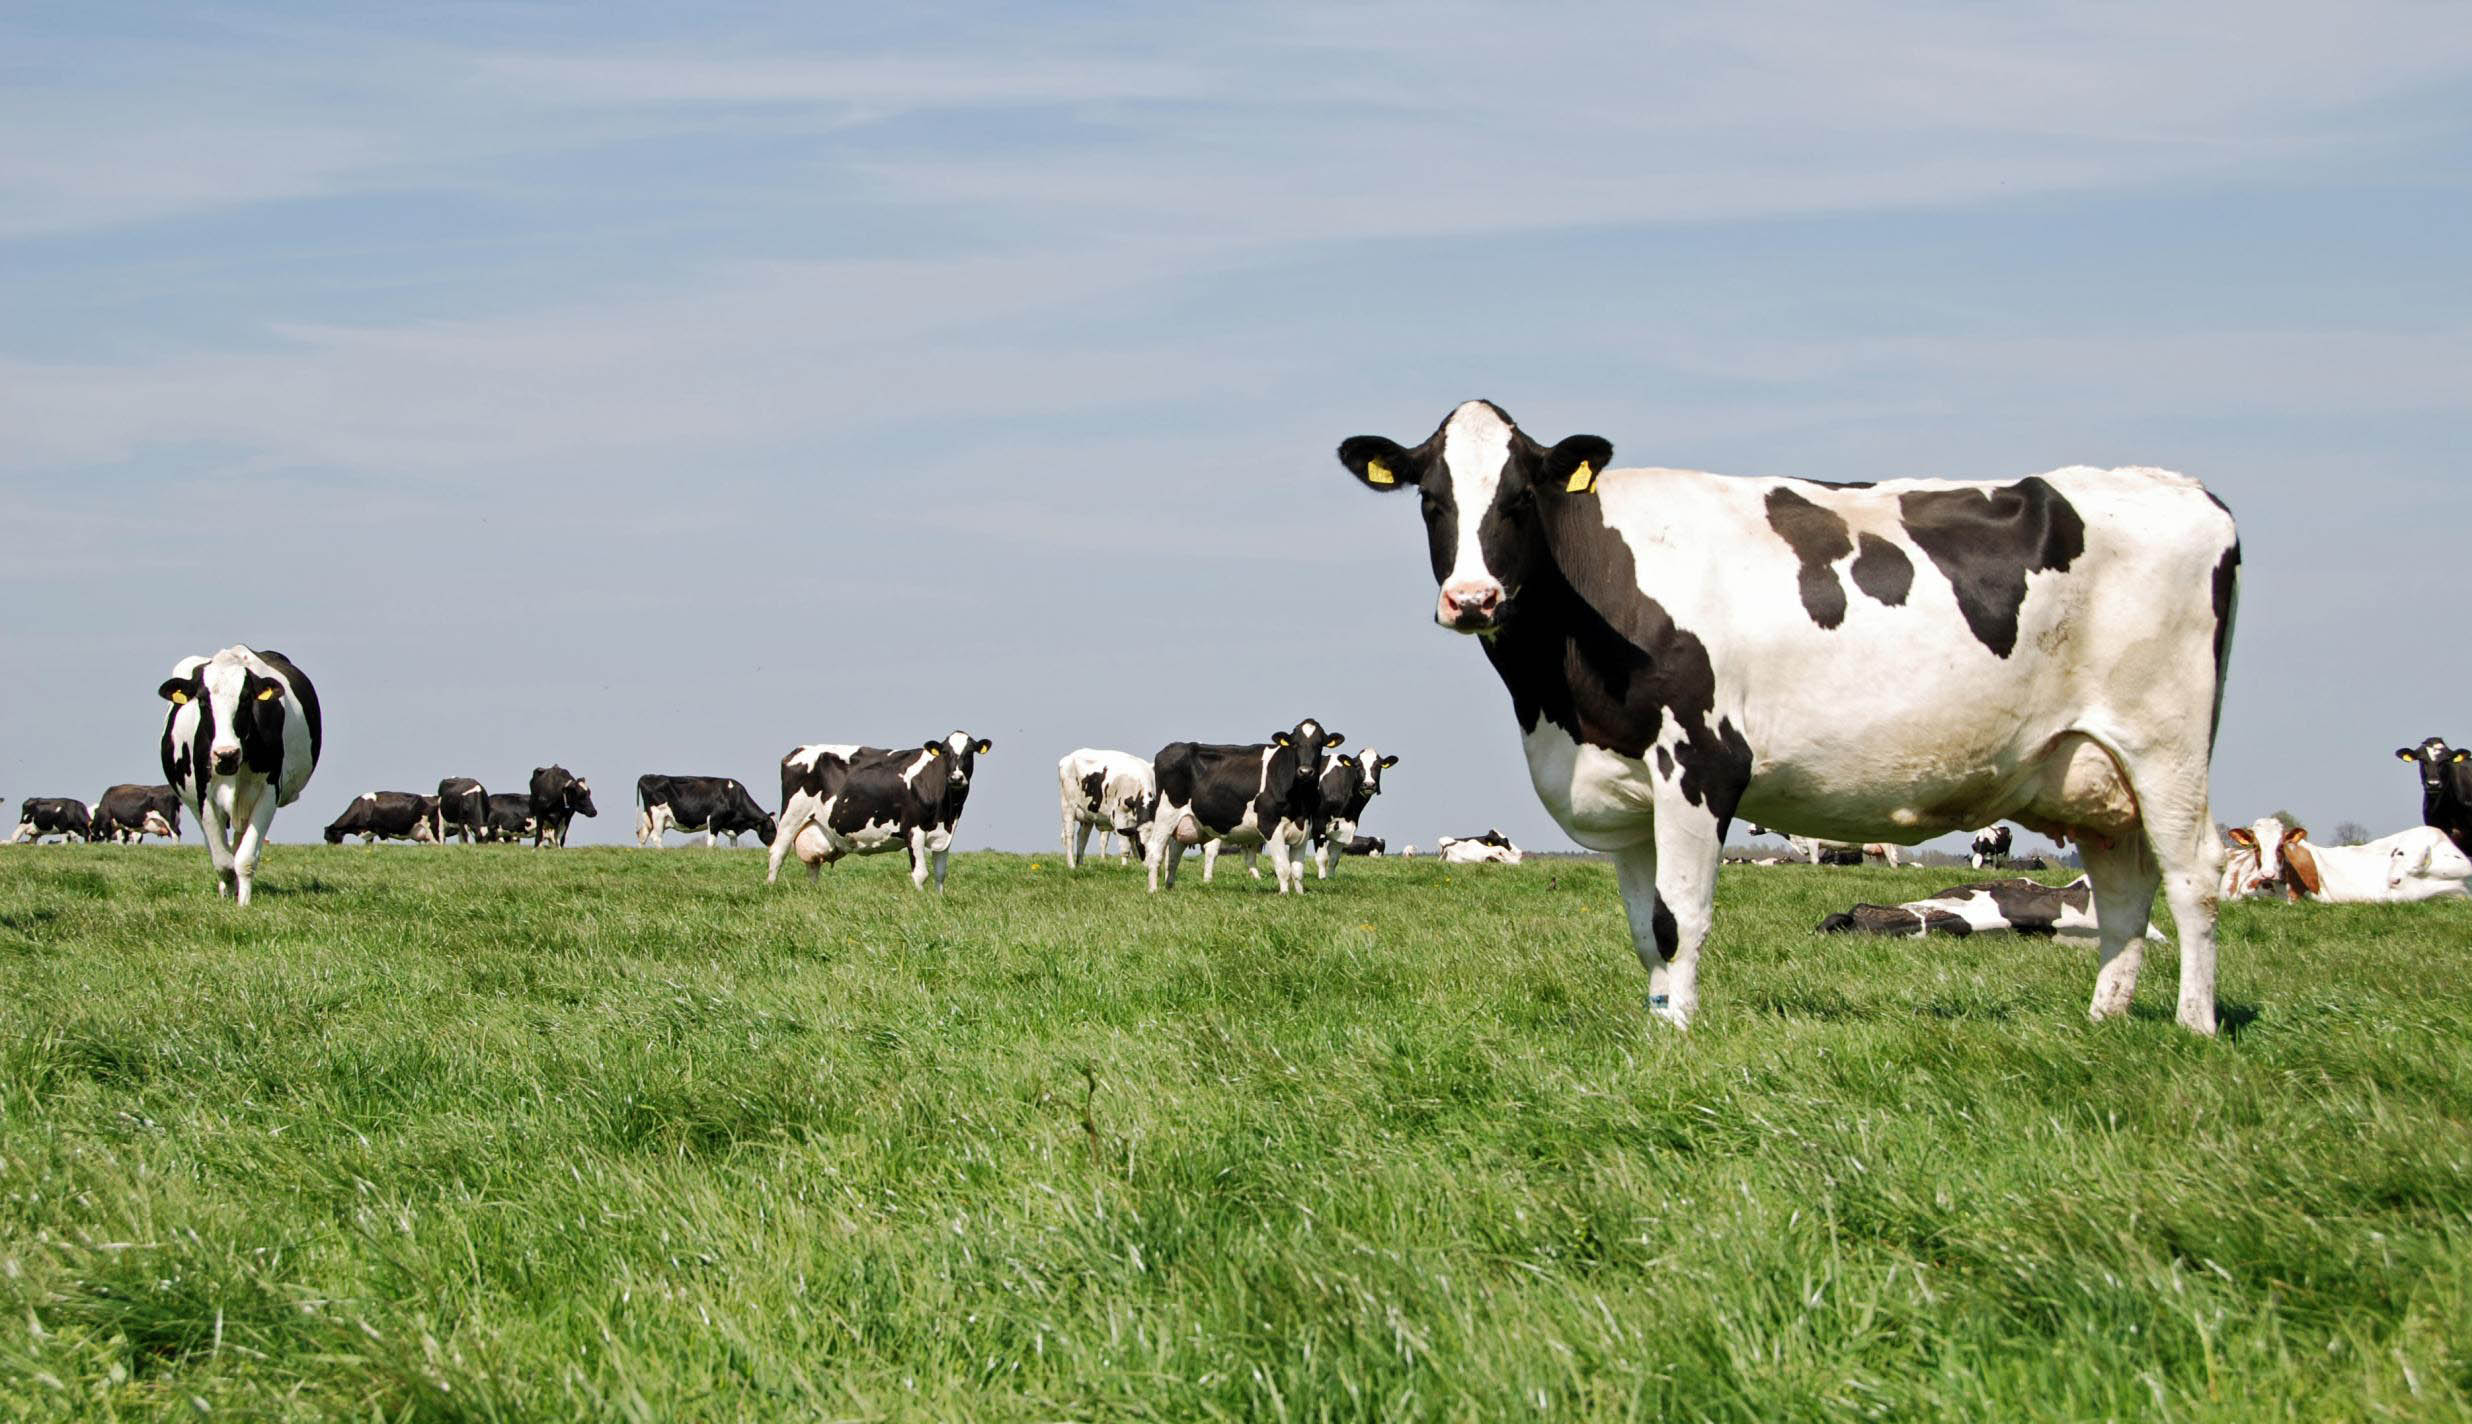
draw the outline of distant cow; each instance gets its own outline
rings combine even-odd
[[[2439,827],[2420,826],[2356,846],[2328,847],[2308,842],[2306,829],[2268,818],[2227,833],[2233,847],[2220,893],[2229,899],[2283,890],[2287,903],[2305,899],[2327,903],[2400,903],[2467,895],[2472,861]]]
[[[21,804],[20,819],[11,843],[40,844],[45,837],[57,836],[64,842],[84,842],[91,839],[92,815],[87,804],[72,798],[25,798]]]
[[[163,770],[202,829],[221,894],[232,894],[243,907],[250,901],[255,871],[276,810],[299,799],[322,751],[322,719],[317,693],[307,677],[281,653],[233,645],[211,656],[183,658],[157,691],[169,704],[160,750]]]
[[[545,844],[563,848],[573,816],[597,817],[588,781],[574,776],[561,766],[554,764],[534,770],[529,785],[530,810],[534,821],[533,844],[537,850]]]
[[[1352,754],[1327,755],[1318,785],[1320,807],[1310,829],[1317,878],[1326,879],[1331,875],[1334,852],[1344,854],[1371,799],[1381,793],[1383,772],[1399,763],[1398,756],[1384,756],[1369,745]]]
[[[2009,826],[2000,824],[1977,831],[1972,838],[1970,850],[1970,865],[1977,870],[2005,865],[2012,851],[2012,835]]]
[[[180,837],[180,798],[170,785],[119,784],[109,787],[93,808],[92,838],[98,841],[111,840],[134,842],[149,833],[177,841]]]
[[[486,827],[481,839],[493,842],[518,842],[533,836],[537,828],[529,793],[489,793],[486,798]]]
[[[1321,802],[1316,774],[1325,750],[1341,746],[1343,738],[1309,717],[1263,744],[1168,743],[1153,760],[1157,792],[1149,814],[1144,850],[1151,892],[1174,884],[1176,867],[1191,836],[1202,842],[1225,840],[1238,846],[1267,845],[1280,893],[1303,892],[1301,851]]]
[[[365,845],[379,839],[406,840],[418,843],[443,844],[445,833],[441,815],[441,799],[435,795],[389,791],[369,791],[356,798],[324,831],[324,840],[331,845],[340,844],[347,835],[360,834]]]
[[[817,743],[794,747],[780,762],[781,809],[769,854],[767,883],[776,881],[783,859],[790,853],[798,835],[798,828],[822,810],[846,780],[852,766],[858,762],[901,755],[892,749],[869,745]],[[808,860],[812,876],[820,863]]]
[[[466,843],[489,838],[489,794],[481,782],[470,777],[447,777],[438,784],[437,795],[440,802],[442,823],[447,833]]]
[[[1813,865],[1847,866],[1860,865],[1868,858],[1880,859],[1893,869],[1901,864],[1901,848],[1892,843],[1880,842],[1861,843],[1788,836],[1789,844]]]
[[[1386,851],[1386,841],[1381,838],[1358,836],[1351,839],[1343,849],[1342,854],[1350,856],[1373,857],[1382,857]]]
[[[2424,824],[2444,831],[2459,849],[2472,854],[2472,748],[2451,748],[2442,737],[2430,737],[2417,747],[2402,748],[2395,753],[2401,760],[2415,764],[2422,786]]]
[[[776,845],[788,840],[814,877],[821,867],[849,855],[877,854],[900,848],[909,851],[913,887],[923,890],[931,874],[939,892],[944,888],[952,836],[967,799],[977,757],[992,752],[992,741],[956,731],[919,749],[877,757],[862,754],[849,765],[839,788],[820,804],[802,793],[783,809]]]
[[[1151,763],[1127,752],[1082,747],[1064,756],[1058,764],[1062,840],[1066,869],[1078,869],[1094,829],[1101,835],[1101,855],[1109,854],[1110,841],[1121,836],[1123,857],[1128,861],[1133,850],[1135,833],[1155,785]]]
[[[1910,479],[1850,483],[1651,468],[1611,469],[1612,443],[1591,434],[1540,443],[1492,402],[1462,402],[1416,447],[1365,434],[1340,443],[1338,461],[1372,491],[1417,490],[1437,592],[1432,620],[1471,639],[1504,684],[1539,801],[1577,843],[1611,856],[1653,1015],[1681,1027],[1694,1015],[1724,836],[1738,815],[1805,836],[1907,842],[2003,820],[2083,847],[2103,928],[2090,1017],[2105,1020],[2129,1010],[2158,887],[2180,929],[2179,1023],[2197,1034],[2216,1032],[2214,891],[2223,854],[2209,808],[2209,769],[2237,598],[2240,553],[2232,515],[2196,481],[2161,469],[2068,467],[2005,481]]]
[[[1478,837],[1440,837],[1437,842],[1437,852],[1446,863],[1461,864],[1495,863],[1516,866],[1524,859],[1524,852],[1496,829],[1490,829]]]
[[[777,823],[735,778],[656,774],[645,774],[638,779],[636,794],[639,811],[636,834],[638,846],[662,847],[662,835],[669,830],[705,834],[707,847],[716,846],[720,837],[726,835],[734,848],[741,834],[754,833],[768,845],[776,838]]]
[[[2082,876],[2064,887],[2051,887],[2023,877],[1964,884],[1933,892],[1930,896],[1892,906],[1857,904],[1848,912],[1830,915],[1816,928],[1820,934],[1858,933],[1919,938],[1934,934],[1961,936],[2003,933],[2091,942],[2099,936],[2089,879]],[[2145,936],[2160,942],[2167,937],[2150,924]]]

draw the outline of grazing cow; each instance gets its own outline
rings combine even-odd
[[[1101,855],[1109,854],[1111,840],[1122,837],[1122,859],[1129,864],[1135,832],[1155,787],[1151,763],[1122,751],[1082,748],[1065,755],[1058,764],[1064,858],[1068,871],[1079,868],[1094,828],[1101,834]]]
[[[168,785],[117,784],[107,789],[93,809],[92,839],[134,842],[149,833],[176,841],[180,839],[180,802],[177,792]]]
[[[2331,847],[2308,842],[2306,829],[2268,818],[2228,833],[2232,846],[2220,891],[2226,898],[2241,898],[2282,889],[2287,903],[2306,899],[2326,903],[2400,903],[2466,895],[2472,860],[2441,829],[2424,825],[2355,846]]]
[[[546,844],[563,849],[573,816],[598,817],[592,800],[588,780],[572,776],[563,766],[553,765],[534,769],[529,785],[530,810],[534,821],[533,845],[536,850]]]
[[[294,803],[308,782],[322,750],[322,714],[313,684],[284,654],[235,645],[208,657],[183,658],[157,691],[169,704],[160,748],[162,768],[201,828],[218,880],[218,895],[232,894],[243,907],[249,902],[256,868],[276,810]]]
[[[511,793],[489,793],[486,798],[486,827],[481,839],[492,842],[517,842],[534,836],[538,824],[532,812],[530,794]]]
[[[446,831],[465,843],[489,839],[489,794],[481,782],[470,777],[447,777],[438,784],[437,795],[440,802],[442,823]]]
[[[1384,756],[1368,745],[1354,754],[1333,754],[1325,758],[1318,786],[1320,807],[1310,829],[1317,880],[1331,877],[1334,853],[1343,854],[1355,835],[1361,817],[1371,799],[1381,793],[1382,772],[1398,763],[1398,756]]]
[[[10,843],[40,844],[46,837],[59,836],[64,843],[93,840],[91,811],[87,804],[71,798],[33,797],[21,802],[20,821]]]
[[[1381,838],[1355,836],[1342,849],[1343,855],[1379,858],[1386,854],[1386,841]]]
[[[1853,933],[1911,937],[1939,934],[1961,936],[2003,933],[2089,942],[2099,936],[2090,881],[2084,876],[2058,888],[2020,877],[1964,884],[1933,892],[1930,896],[1892,906],[1858,903],[1848,912],[1830,915],[1816,928],[1822,934]],[[2165,941],[2163,933],[2149,923],[2145,932],[2148,939]]]
[[[1456,864],[1494,863],[1517,866],[1524,859],[1524,852],[1496,829],[1490,829],[1480,837],[1458,838],[1443,836],[1437,842],[1437,852],[1445,862]]]
[[[2005,865],[2012,851],[2012,833],[2007,825],[1996,825],[1978,831],[1973,835],[1970,848],[1970,866],[1976,870]]]
[[[653,774],[639,776],[636,791],[639,812],[636,833],[638,847],[660,848],[667,830],[705,834],[707,848],[717,846],[719,837],[727,835],[734,849],[741,834],[756,833],[767,845],[776,837],[777,823],[734,778]]]
[[[347,835],[359,834],[366,846],[378,839],[406,840],[418,843],[443,844],[445,837],[441,797],[416,793],[368,791],[357,798],[322,833],[327,844],[339,845]]]
[[[931,872],[937,890],[944,889],[951,839],[965,806],[977,757],[992,752],[992,741],[957,731],[914,750],[871,757],[864,749],[848,766],[838,788],[820,804],[802,795],[785,807],[776,841],[776,860],[782,842],[792,844],[814,880],[822,867],[848,855],[880,854],[900,847],[909,851],[913,886],[923,891]]]
[[[1279,893],[1303,892],[1301,848],[1321,803],[1316,771],[1324,751],[1342,745],[1343,737],[1328,731],[1315,719],[1307,718],[1263,744],[1203,744],[1179,741],[1164,745],[1153,762],[1157,791],[1145,827],[1145,859],[1151,893],[1172,885],[1189,835],[1201,842],[1224,840],[1239,846],[1268,846]]]
[[[1491,402],[1469,401],[1415,449],[1372,435],[1344,441],[1338,458],[1369,489],[1420,491],[1442,626],[1476,636],[1510,695],[1536,793],[1576,842],[1611,854],[1655,1014],[1680,1027],[1693,1015],[1723,836],[1737,814],[1803,836],[1907,842],[2004,819],[2084,846],[2103,933],[2092,1018],[2128,1010],[2158,881],[2181,928],[2180,1023],[2201,1034],[2215,1031],[2214,891],[2223,854],[2208,805],[2208,771],[2236,600],[2239,551],[2232,516],[2195,481],[2160,470],[2070,468],[2004,483],[1905,480],[1853,485],[1655,469],[1608,471],[1612,445],[1591,435],[1540,445]]]
[[[2472,853],[2472,748],[2451,748],[2442,737],[2430,737],[2417,747],[2402,748],[2395,753],[2400,760],[2415,764],[2422,784],[2424,824],[2444,831],[2459,849]]]
[[[1845,866],[1860,866],[1867,858],[1880,859],[1893,869],[1900,865],[1900,847],[1892,843],[1878,842],[1848,842],[1788,835],[1784,837],[1795,851],[1812,865]]]

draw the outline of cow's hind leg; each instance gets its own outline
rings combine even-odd
[[[2220,881],[2225,855],[2207,797],[2207,774],[2204,760],[2190,755],[2174,761],[2158,757],[2130,758],[2128,770],[2139,804],[2147,855],[2148,903],[2150,908],[2153,881],[2158,879],[2174,919],[2181,953],[2176,1019],[2182,1027],[2206,1036],[2216,1033],[2216,924]],[[2103,934],[2107,948],[2111,940],[2108,923]]]
[[[2134,828],[2109,838],[2080,837],[2080,850],[2091,881],[2099,937],[2098,970],[2088,1016],[2097,1022],[2123,1014],[2129,1009],[2142,965],[2145,935],[2160,874],[2143,836]]]

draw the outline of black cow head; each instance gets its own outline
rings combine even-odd
[[[2472,763],[2472,748],[2451,748],[2442,737],[2430,737],[2418,746],[2397,749],[2396,755],[2399,760],[2415,764],[2426,798],[2441,798],[2447,790],[2450,768]]]
[[[1337,751],[1345,742],[1344,736],[1326,729],[1317,720],[1308,717],[1300,721],[1293,729],[1272,733],[1271,742],[1276,746],[1293,749],[1296,753],[1297,764],[1308,777],[1319,767],[1324,751]]]
[[[597,818],[597,809],[593,802],[588,780],[580,777],[574,779],[566,790],[566,806],[571,813]]]
[[[931,755],[950,760],[946,774],[948,789],[966,788],[974,771],[976,757],[992,752],[992,741],[984,738],[973,739],[964,731],[957,730],[944,737],[928,741],[925,746]]]
[[[1387,492],[1410,486],[1420,490],[1433,570],[1441,589],[1434,618],[1444,627],[1473,634],[1498,629],[1511,615],[1519,591],[1547,556],[1540,504],[1591,491],[1612,456],[1611,443],[1592,435],[1570,436],[1549,448],[1526,436],[1500,407],[1479,399],[1458,406],[1426,441],[1412,450],[1380,436],[1355,436],[1339,445],[1339,460],[1370,488]]]

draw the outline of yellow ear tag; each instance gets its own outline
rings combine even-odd
[[[186,691],[176,690],[172,694],[170,700],[174,705],[184,705],[190,700]]]
[[[1577,493],[1592,489],[1595,477],[1592,467],[1588,462],[1583,461],[1572,474],[1566,484],[1566,493]]]
[[[269,685],[261,690],[256,699],[259,703],[275,700],[279,694],[279,689],[273,685]]]
[[[1369,482],[1380,485],[1391,485],[1396,483],[1396,478],[1383,462],[1377,459],[1367,461],[1366,475]]]

